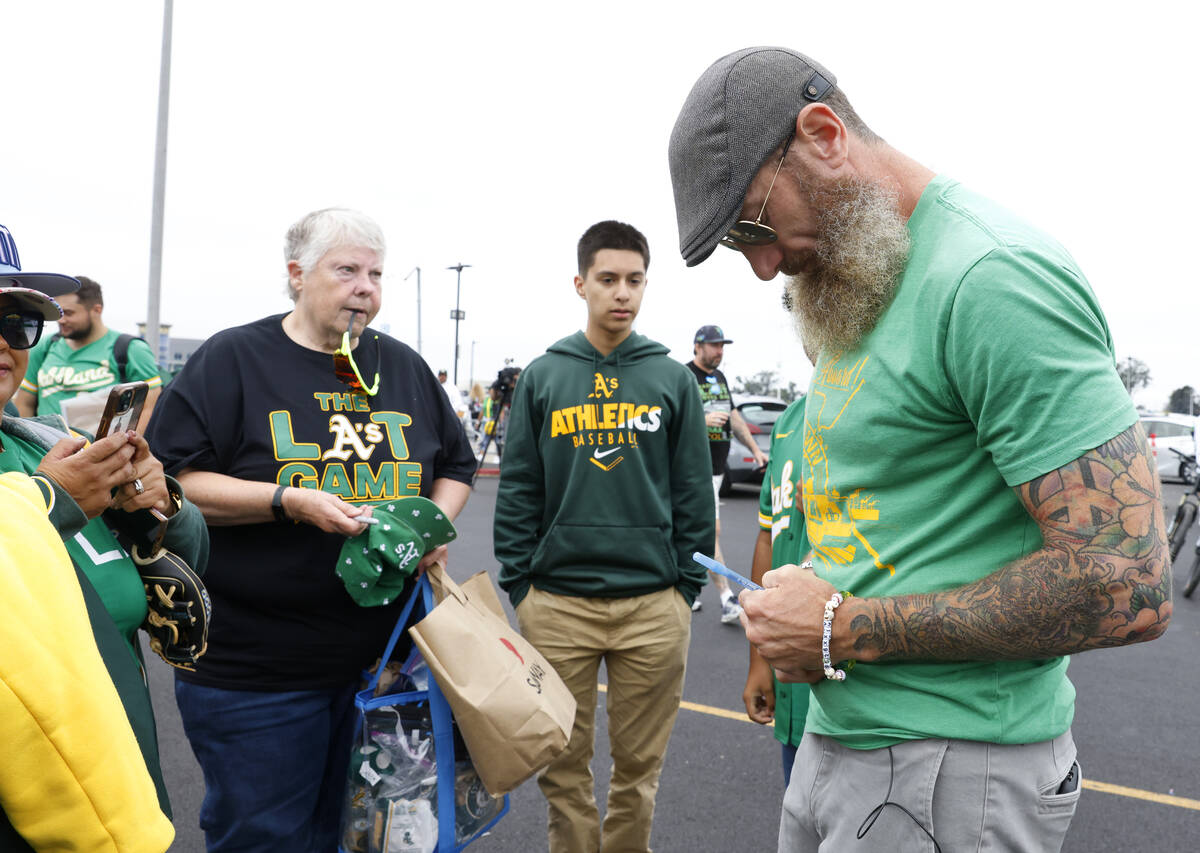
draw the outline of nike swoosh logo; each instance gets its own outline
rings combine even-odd
[[[776,433],[773,438],[783,439],[791,435],[794,430],[783,433]]]
[[[594,452],[593,456],[597,459],[601,459],[614,453],[618,452],[622,448],[618,447],[604,452],[600,452],[597,448]]]

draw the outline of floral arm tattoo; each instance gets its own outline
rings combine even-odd
[[[865,659],[1034,659],[1152,640],[1164,633],[1171,616],[1171,576],[1160,486],[1142,426],[1138,424],[1069,464],[1017,487],[1018,496],[1043,533],[1043,547],[973,583],[944,592],[861,600],[850,621],[854,647]]]

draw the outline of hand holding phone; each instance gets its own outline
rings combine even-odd
[[[136,430],[148,393],[148,385],[145,381],[117,384],[112,387],[96,433],[96,439],[101,439],[131,429]]]

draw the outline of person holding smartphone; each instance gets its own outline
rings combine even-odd
[[[179,484],[164,474],[162,464],[152,455],[145,439],[133,431],[122,431],[95,441],[69,431],[60,414],[29,418],[5,416],[0,421],[0,473],[17,472],[30,476],[42,491],[49,521],[57,530],[74,565],[88,611],[95,640],[119,694],[158,793],[160,807],[169,817],[170,808],[160,769],[153,713],[135,632],[148,616],[145,592],[138,569],[119,542],[115,530],[146,550],[166,524],[163,545],[183,558],[198,574],[205,570],[209,539],[199,511],[184,499]],[[8,402],[17,391],[27,369],[29,352],[42,336],[45,324],[62,315],[52,296],[73,291],[77,283],[71,276],[23,272],[11,233],[0,225],[0,400]]]
[[[214,554],[205,580],[217,617],[210,627],[207,652],[192,672],[176,671],[176,694],[184,728],[205,776],[206,793],[201,813],[209,851],[334,851],[355,719],[353,697],[363,668],[372,665],[393,629],[404,595],[392,605],[364,608],[355,604],[334,572],[345,539],[364,530],[369,504],[417,494],[433,500],[452,520],[465,504],[476,462],[461,423],[425,361],[404,343],[367,327],[381,307],[385,242],[378,224],[355,210],[325,209],[306,215],[288,230],[284,251],[292,309],[216,333],[193,355],[159,400],[147,434],[151,445],[200,505],[209,526]],[[422,562],[445,561],[445,549],[435,549]]]

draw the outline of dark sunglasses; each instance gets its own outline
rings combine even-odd
[[[350,345],[350,335],[356,314],[352,312],[349,326],[343,337],[341,345],[333,354],[333,364],[336,377],[355,392],[363,393],[369,396],[375,395],[379,389],[380,377],[377,370],[372,385],[368,388],[353,357]],[[378,336],[376,335],[377,349],[378,353]]]
[[[10,348],[16,350],[22,350],[29,349],[36,345],[41,336],[44,325],[46,319],[38,312],[14,310],[0,315],[0,335]]]
[[[735,223],[721,240],[721,244],[729,248],[740,251],[742,246],[760,246],[775,242],[778,238],[777,232],[762,222],[768,200],[793,138],[789,137],[785,145],[780,159],[757,217],[755,221],[741,220]]]

